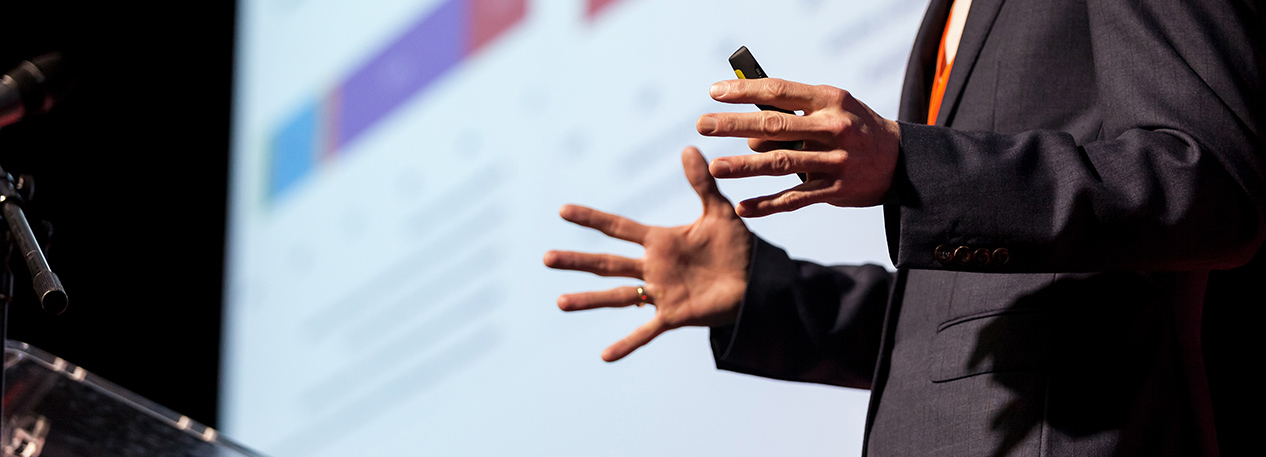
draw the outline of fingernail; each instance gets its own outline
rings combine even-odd
[[[723,96],[727,93],[729,88],[729,84],[725,82],[720,82],[713,84],[710,88],[710,95],[714,98],[718,98]]]
[[[726,161],[719,159],[713,161],[711,167],[711,171],[714,176],[728,174],[731,170],[731,165]]]
[[[697,122],[697,129],[699,133],[704,134],[708,134],[713,133],[716,129],[718,124],[716,120],[709,116],[701,116]]]

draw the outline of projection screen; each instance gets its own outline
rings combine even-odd
[[[687,224],[700,215],[700,204],[681,171],[680,151],[697,145],[708,158],[751,153],[744,140],[703,138],[694,131],[696,117],[707,112],[756,110],[710,100],[710,83],[735,77],[725,58],[745,44],[773,77],[846,88],[882,115],[893,118],[910,45],[927,3],[920,0],[677,1],[667,0],[244,0],[239,3],[220,427],[225,433],[273,456],[411,455],[693,456],[858,455],[868,392],[771,380],[716,370],[704,328],[671,331],[621,362],[604,363],[599,352],[651,317],[650,307],[563,313],[554,303],[560,293],[636,285],[637,281],[550,270],[541,265],[544,252],[555,248],[641,256],[640,248],[567,223],[557,216],[561,205],[575,202],[661,226]],[[796,257],[826,263],[889,263],[880,210],[818,207],[747,221],[753,231]],[[775,192],[798,182],[793,176],[725,181],[720,189],[734,200]]]

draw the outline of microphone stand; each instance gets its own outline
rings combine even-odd
[[[59,279],[51,270],[25,216],[22,206],[26,201],[21,192],[25,190],[29,196],[31,187],[28,180],[16,180],[0,166],[0,213],[7,224],[7,241],[5,248],[4,262],[0,269],[0,332],[0,343],[7,342],[7,319],[9,306],[13,300],[14,276],[9,263],[15,250],[20,251],[31,275],[33,287],[42,307],[47,311],[58,315],[67,308],[67,296]],[[3,402],[0,400],[0,424],[5,420]],[[0,392],[4,392],[4,376],[0,373]]]

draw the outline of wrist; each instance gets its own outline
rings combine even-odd
[[[901,125],[898,121],[884,119],[887,132],[886,136],[890,139],[890,147],[886,153],[888,157],[886,163],[890,164],[887,176],[887,186],[879,201],[879,205],[899,204],[901,195],[899,183],[904,175],[902,171],[903,165],[901,142]]]

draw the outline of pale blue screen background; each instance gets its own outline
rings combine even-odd
[[[771,76],[846,88],[881,114],[893,118],[910,44],[926,4],[923,0],[676,1],[670,0],[400,0],[394,1],[244,0],[239,4],[221,427],[227,435],[275,456],[418,455],[695,455],[699,456],[856,455],[860,450],[867,392],[770,380],[715,370],[704,328],[673,331],[614,365],[600,361],[600,351],[650,318],[651,308],[562,313],[554,305],[557,294],[638,283],[545,269],[540,258],[550,248],[640,255],[640,248],[563,222],[556,213],[564,203],[580,203],[654,224],[686,224],[698,216],[700,204],[681,173],[680,150],[696,144],[708,158],[750,153],[742,139],[706,139],[694,133],[695,118],[706,112],[755,110],[713,102],[706,93],[711,82],[734,77],[726,58],[741,45],[748,46]],[[747,222],[752,230],[798,257],[828,263],[888,262],[880,212],[820,206]],[[734,200],[765,194],[796,184],[795,176],[722,182],[721,189]]]

